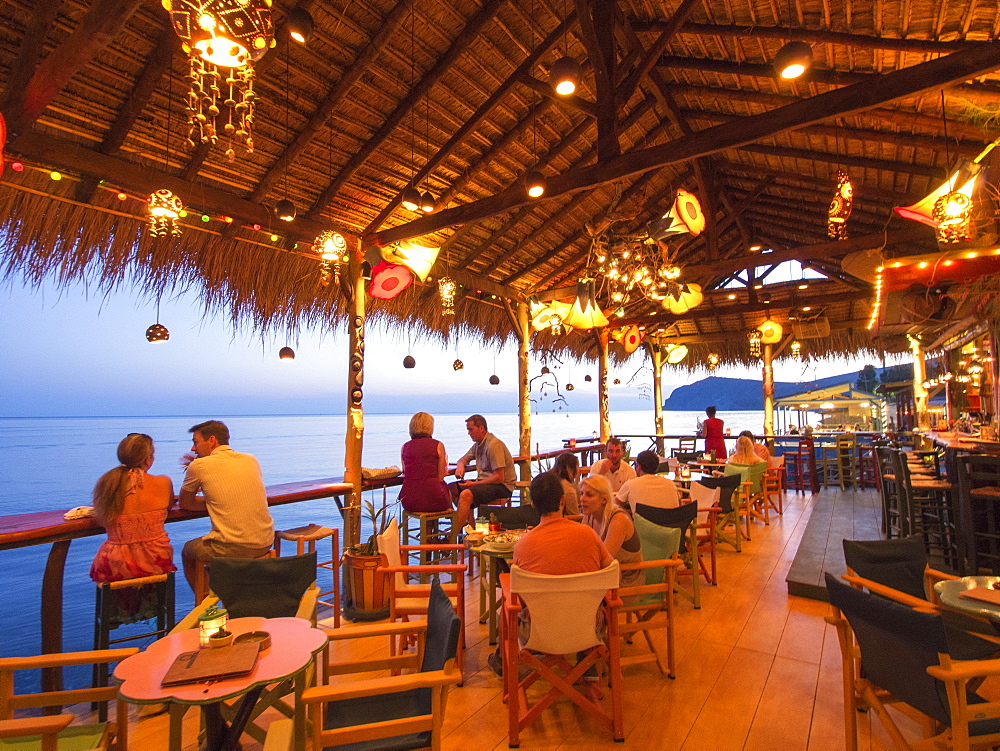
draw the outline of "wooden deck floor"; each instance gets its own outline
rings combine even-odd
[[[720,751],[740,749],[825,751],[844,748],[840,654],[834,630],[822,620],[829,606],[821,602],[789,595],[785,579],[815,503],[821,506],[840,497],[840,489],[824,489],[817,497],[788,494],[785,514],[766,527],[758,524],[743,553],[719,550],[720,586],[703,588],[703,607],[695,611],[687,601],[679,600],[677,627],[677,680],[662,677],[652,665],[626,669],[624,687],[625,744],[615,744],[607,731],[564,700],[554,705],[521,736],[522,749],[683,749],[687,751]],[[466,683],[449,696],[445,725],[444,749],[506,749],[506,708],[501,699],[501,681],[487,668],[487,630],[476,621],[477,582],[470,584]],[[129,747],[152,751],[166,748],[166,719],[162,716],[140,720],[133,725]],[[890,747],[880,727],[870,738],[868,720],[862,714],[862,750]],[[185,735],[185,751],[196,751],[196,712],[189,712]],[[244,735],[244,750],[260,748]],[[358,645],[357,650],[375,650],[375,645]]]

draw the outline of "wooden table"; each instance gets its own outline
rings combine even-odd
[[[137,704],[167,703],[201,706],[206,728],[206,751],[238,751],[240,736],[264,687],[291,679],[295,681],[296,706],[295,719],[295,743],[297,749],[303,749],[305,741],[305,717],[298,700],[307,683],[307,669],[327,643],[326,633],[300,618],[271,618],[249,617],[230,620],[227,629],[237,636],[250,631],[267,631],[271,636],[271,646],[261,652],[256,665],[250,675],[211,682],[165,687],[159,684],[178,654],[199,649],[199,632],[196,628],[174,633],[154,642],[145,650],[120,662],[114,672],[114,679],[120,683],[119,692],[123,700]],[[169,743],[170,751],[180,751],[182,713],[172,713]],[[223,700],[243,697],[233,722],[228,726],[222,716],[220,704]]]
[[[471,551],[481,556],[480,579],[480,623],[489,622],[489,645],[497,644],[498,631],[497,610],[500,604],[497,598],[497,589],[499,585],[500,568],[499,561],[511,561],[513,556],[513,549],[500,551],[493,549],[486,545],[471,547]]]

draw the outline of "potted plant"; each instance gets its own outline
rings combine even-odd
[[[378,550],[377,537],[385,531],[393,517],[390,513],[391,506],[384,500],[378,509],[370,499],[362,504],[363,516],[371,523],[372,533],[366,542],[344,548],[342,574],[344,599],[343,611],[344,617],[354,621],[371,621],[385,619],[389,614],[389,590],[386,575],[377,569],[386,565],[386,558]]]

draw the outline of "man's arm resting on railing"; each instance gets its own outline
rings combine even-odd
[[[181,509],[189,511],[205,511],[207,507],[205,499],[197,497],[194,491],[187,490],[182,488],[178,496],[179,506]]]

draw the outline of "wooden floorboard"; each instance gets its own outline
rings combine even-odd
[[[707,751],[746,749],[777,751],[824,751],[845,748],[840,649],[833,629],[822,620],[829,607],[823,602],[789,595],[786,582],[801,544],[807,539],[811,516],[818,518],[829,548],[834,529],[855,534],[869,524],[875,505],[860,493],[829,488],[814,496],[787,495],[785,515],[773,518],[770,526],[754,525],[753,539],[740,554],[722,546],[718,555],[720,585],[703,587],[701,610],[680,598],[677,607],[677,680],[660,675],[653,663],[624,670],[625,743],[614,744],[610,731],[565,700],[559,700],[521,734],[521,749],[613,749]],[[501,681],[485,664],[490,648],[486,626],[478,624],[478,579],[468,586],[466,674],[464,686],[451,692],[444,722],[443,750],[507,749],[507,711],[501,695]],[[158,751],[168,748],[165,715],[133,721],[130,748]],[[860,750],[890,748],[881,729],[871,729],[867,715],[858,714]],[[185,722],[184,751],[197,751],[198,712],[189,712]],[[382,650],[380,643],[370,640],[363,644],[337,645],[338,654],[362,655]],[[852,508],[853,527],[833,522],[837,510]],[[244,751],[258,751],[261,746],[244,735]]]

